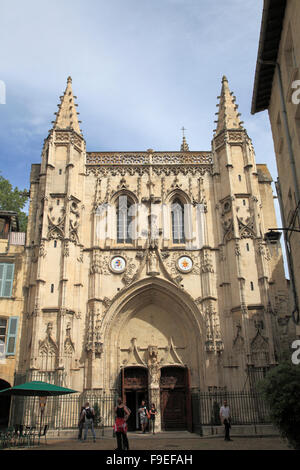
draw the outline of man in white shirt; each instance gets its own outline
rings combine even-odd
[[[227,400],[224,400],[224,404],[220,409],[220,415],[221,423],[224,424],[225,428],[225,441],[231,441],[229,433],[231,425],[230,426],[231,417],[230,413],[230,409],[227,403]]]

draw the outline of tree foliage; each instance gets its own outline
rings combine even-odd
[[[288,440],[295,449],[300,450],[300,365],[294,365],[290,359],[283,362],[269,371],[264,380],[260,383],[259,388],[270,407],[270,417],[272,421],[279,430],[282,436]]]
[[[10,182],[1,175],[0,176],[0,210],[14,211],[17,212],[19,221],[20,231],[25,232],[27,227],[27,217],[26,213],[22,210],[24,207],[28,198],[28,193],[26,189],[22,191],[18,189],[18,187],[13,188]]]

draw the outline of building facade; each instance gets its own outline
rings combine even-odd
[[[79,125],[72,87],[70,76],[53,125],[44,143],[41,163],[32,165],[30,184],[30,203],[26,250],[25,315],[19,373],[29,372],[31,377],[62,377],[65,385],[79,391],[98,390],[121,393],[131,409],[135,411],[143,398],[156,404],[159,411],[158,426],[186,427],[188,417],[187,392],[202,390],[238,390],[251,387],[254,378],[276,363],[289,339],[288,297],[280,243],[266,244],[264,235],[270,226],[276,226],[270,175],[266,166],[256,164],[253,146],[242,124],[227,78],[223,76],[216,128],[210,151],[190,151],[184,137],[180,151],[88,152]]]
[[[268,109],[273,137],[278,173],[279,177],[276,183],[278,198],[279,198],[283,228],[293,299],[292,313],[297,323],[296,335],[300,337],[299,303],[300,297],[300,280],[299,276],[300,268],[300,148],[300,45],[299,29],[300,25],[300,5],[298,0],[281,0],[273,1],[265,0],[262,19],[253,95],[252,104],[252,114]]]
[[[18,219],[16,212],[0,210],[0,215],[0,390],[13,386],[19,358],[19,348],[21,328],[23,315],[23,285],[25,233],[19,232]],[[8,422],[10,405],[10,397],[0,397],[0,426],[6,426]]]

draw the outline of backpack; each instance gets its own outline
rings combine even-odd
[[[93,419],[93,414],[90,408],[88,408],[85,410],[85,414],[87,419]]]

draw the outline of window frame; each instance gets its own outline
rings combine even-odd
[[[15,267],[14,263],[0,263],[0,267],[3,266],[2,278],[0,278],[0,298],[11,298],[12,296],[13,285],[14,277],[14,273]],[[10,282],[10,291],[9,295],[4,295],[6,287],[6,282]],[[11,267],[12,265],[12,269],[11,278],[7,280],[7,270],[8,266]]]
[[[5,326],[5,334],[0,336],[4,336],[4,342],[3,353],[0,352],[0,358],[6,356],[15,356],[16,352],[17,340],[18,330],[19,316],[3,317],[1,315],[0,319],[4,321],[5,321],[6,325]],[[13,326],[13,322],[15,322],[14,330],[13,331],[15,332],[12,332]],[[11,340],[13,340],[13,344],[12,342],[13,347],[11,349]]]
[[[129,213],[135,203],[127,194],[120,194],[117,199],[116,204],[116,243],[122,245],[126,244],[133,245],[134,239],[128,232],[130,226],[132,230],[133,229],[132,225],[135,219],[135,214],[131,214]],[[125,208],[120,207],[120,198],[124,197],[127,201],[127,206],[125,212]],[[120,228],[122,229],[122,233],[123,237],[120,239],[120,232],[121,232]],[[122,225],[120,222],[120,216],[122,216]],[[124,237],[125,233],[125,226],[126,228],[126,238]]]
[[[7,332],[6,347],[6,356],[11,356],[15,355],[16,349],[17,340],[18,328],[19,317],[17,316],[11,316],[13,317],[9,317],[8,328]],[[13,351],[9,352],[8,349],[10,345],[10,341],[11,337],[14,341],[13,346]],[[13,320],[14,321],[16,321],[15,332],[11,334]]]

